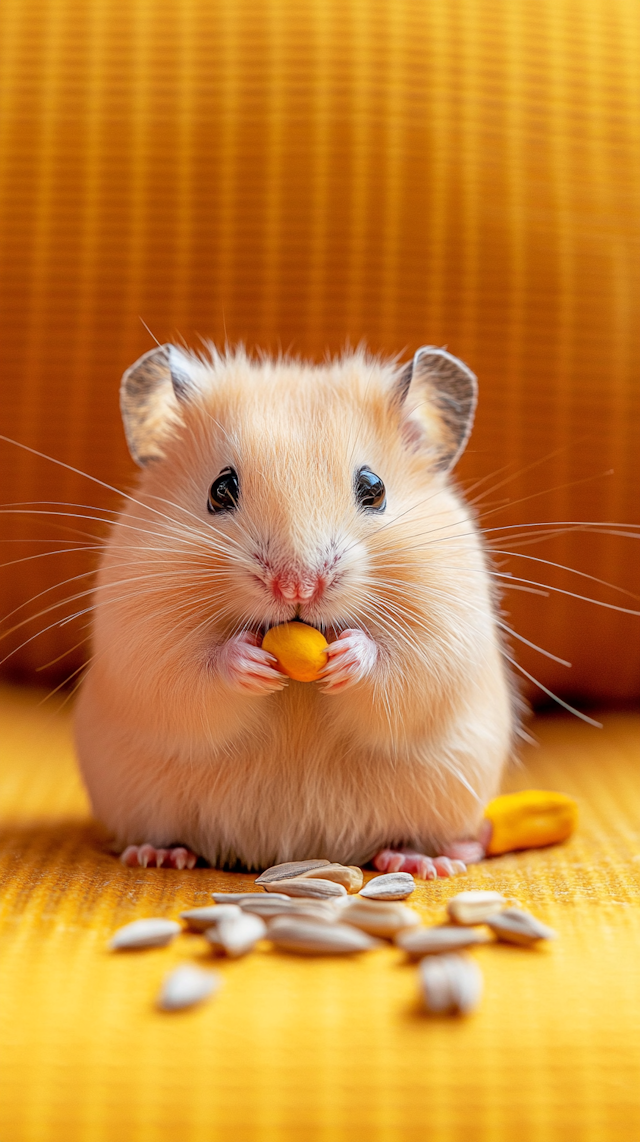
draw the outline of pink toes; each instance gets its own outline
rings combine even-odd
[[[447,856],[432,858],[420,853],[406,852],[390,849],[385,849],[378,853],[373,860],[374,867],[381,872],[396,872],[401,871],[409,873],[420,879],[429,880],[454,876],[466,872],[466,865],[462,860],[452,859]]]
[[[446,851],[443,855],[454,860],[462,861],[466,864],[471,864],[476,863],[483,859],[486,855],[485,848],[480,841],[460,841],[447,846]]]
[[[458,859],[451,859],[445,856],[435,857],[433,862],[439,877],[450,877],[465,873],[467,869],[466,863]]]
[[[327,694],[337,693],[357,683],[371,673],[377,663],[378,649],[372,639],[362,629],[347,629],[340,634],[337,639],[329,645],[327,652],[327,663],[321,674],[323,692]]]
[[[181,846],[170,848],[156,848],[148,843],[139,846],[131,845],[124,850],[120,857],[120,861],[130,867],[139,867],[143,868],[152,867],[166,867],[180,870],[194,868],[197,860],[197,855],[186,848]]]
[[[385,849],[378,853],[374,858],[372,863],[377,871],[384,873],[396,872],[404,870],[404,855],[400,852],[389,849]]]
[[[279,691],[288,684],[288,679],[276,666],[276,658],[257,644],[257,637],[253,632],[244,631],[222,645],[218,650],[216,659],[218,668],[226,682],[235,690],[260,695],[265,695]]]

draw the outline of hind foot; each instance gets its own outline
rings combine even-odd
[[[483,846],[479,842],[470,841],[455,843],[448,847],[447,852],[433,858],[417,852],[401,850],[387,849],[381,851],[373,858],[373,865],[379,872],[394,872],[403,871],[425,880],[455,876],[466,872],[468,863],[476,863],[484,857],[485,853]]]
[[[197,860],[197,855],[184,847],[157,848],[149,844],[138,845],[129,845],[120,855],[120,861],[130,867],[139,867],[143,868],[152,867],[163,867],[181,870],[194,868]]]

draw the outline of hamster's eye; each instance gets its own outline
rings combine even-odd
[[[232,511],[237,508],[239,496],[239,483],[236,471],[232,467],[227,467],[220,472],[211,486],[208,495],[208,510],[211,514]]]
[[[356,476],[355,487],[356,498],[360,507],[371,510],[382,511],[386,508],[386,492],[384,483],[378,476],[366,467],[359,470]]]

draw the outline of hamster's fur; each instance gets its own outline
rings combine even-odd
[[[422,349],[407,367],[352,352],[320,366],[292,360],[250,359],[242,350],[204,358],[164,345],[141,358],[123,377],[122,406],[129,447],[144,471],[113,527],[97,578],[93,660],[82,688],[76,715],[77,750],[95,813],[121,844],[187,845],[214,865],[258,868],[308,856],[361,865],[386,846],[410,846],[424,853],[439,853],[452,841],[476,837],[486,802],[497,793],[513,733],[512,700],[498,636],[485,551],[472,514],[451,482],[450,471],[469,434],[475,405],[475,377],[445,350]],[[241,688],[229,662],[228,647],[258,643],[267,627],[297,618],[323,630],[332,644],[347,627],[373,649],[357,663],[343,688],[281,680],[257,694]],[[217,475],[231,466],[239,476],[238,510],[208,512],[208,492]],[[354,482],[363,466],[379,476],[386,488],[385,511],[364,510],[355,499]]]

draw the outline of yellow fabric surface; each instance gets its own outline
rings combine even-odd
[[[104,944],[114,928],[140,915],[176,916],[182,908],[206,903],[212,890],[248,889],[253,878],[205,869],[181,872],[125,869],[102,847],[73,766],[67,717],[39,705],[37,694],[5,690],[0,705],[2,843],[0,909],[0,1139],[7,1142],[425,1142],[636,1142],[640,1135],[640,859],[639,720],[630,715],[607,715],[603,732],[559,717],[534,724],[541,748],[528,750],[523,768],[511,775],[510,787],[557,788],[577,797],[581,811],[580,831],[564,846],[495,858],[456,880],[420,885],[414,899],[427,920],[439,920],[447,897],[465,887],[495,888],[515,897],[558,930],[558,942],[534,952],[500,945],[475,950],[487,986],[482,1008],[467,1020],[426,1018],[417,1004],[416,971],[391,947],[347,961],[306,959],[261,950],[241,962],[219,964],[224,990],[203,1009],[171,1015],[154,1011],[154,999],[165,971],[183,960],[212,963],[198,936],[181,936],[171,948],[125,954],[108,953]]]
[[[482,391],[477,427],[459,473],[467,484],[496,471],[516,478],[483,500],[486,526],[585,519],[637,524],[640,294],[640,28],[635,0],[5,0],[0,13],[0,368],[3,386],[1,432],[120,487],[132,480],[117,408],[117,383],[124,369],[153,343],[140,318],[158,339],[210,337],[319,356],[364,338],[375,351],[410,353],[423,343],[446,345],[478,371]],[[519,633],[574,663],[573,672],[520,646],[524,667],[560,692],[611,700],[639,694],[640,622],[557,594],[545,599],[511,590],[506,602]],[[36,597],[15,621],[61,597],[40,593],[90,567],[94,554],[72,550],[101,528],[91,520],[18,514],[3,517],[10,527],[7,560],[41,554],[2,573],[6,612]],[[0,443],[0,483],[5,501],[64,500],[112,509],[116,497],[79,476]],[[44,666],[53,679],[75,670],[83,655],[84,618],[60,628],[55,620],[80,608],[73,602],[36,620],[3,645],[15,649],[40,627],[52,628],[20,648],[2,667],[19,677]],[[522,552],[561,563],[635,591],[637,574],[632,540],[575,533]],[[519,557],[510,564],[516,574],[624,605],[629,600],[592,582]],[[495,546],[513,550],[507,529]]]

